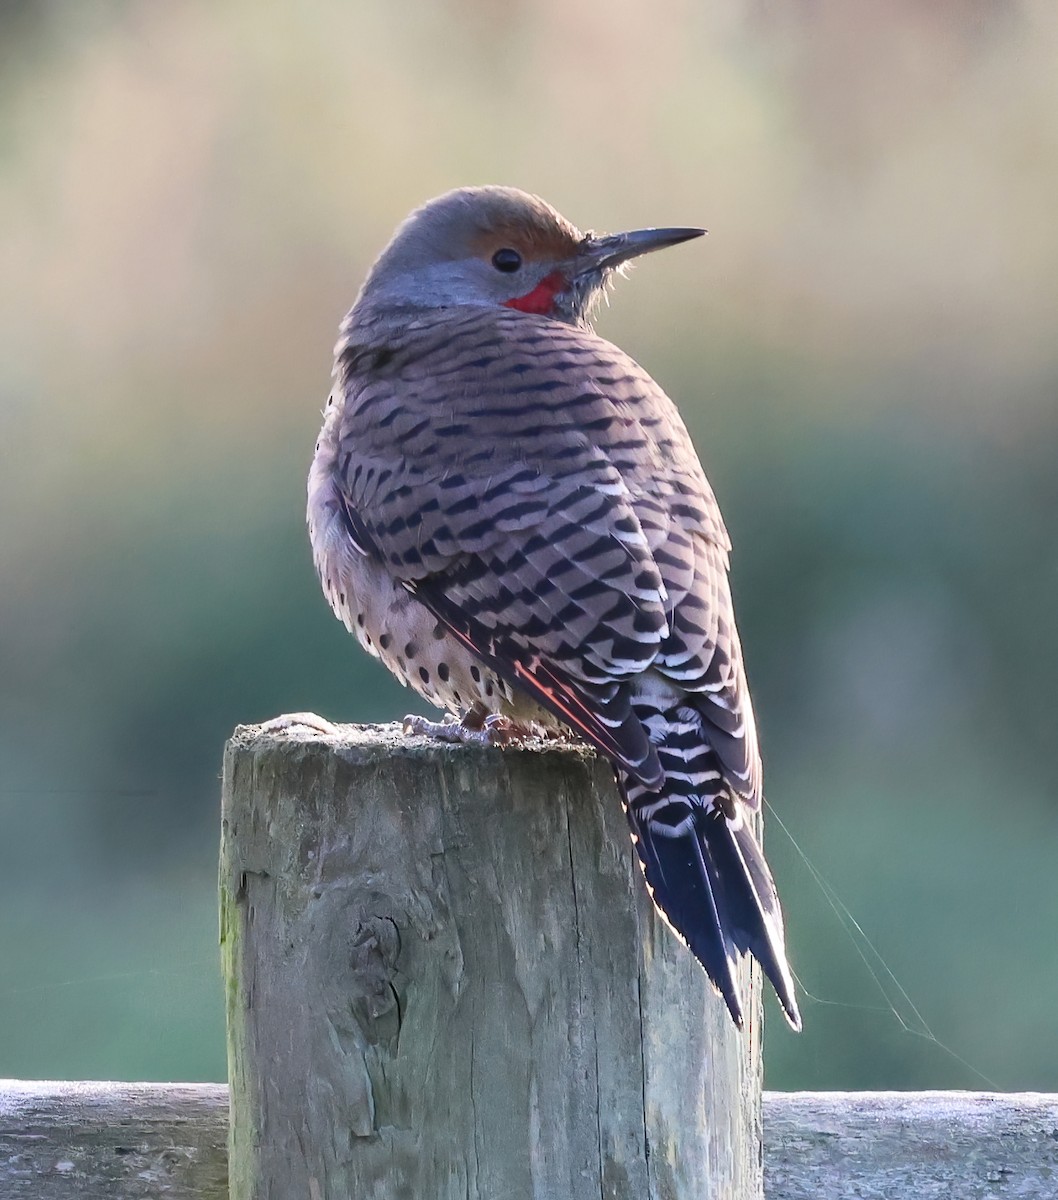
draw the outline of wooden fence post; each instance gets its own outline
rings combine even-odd
[[[758,1200],[761,1195],[760,986],[754,971],[747,1032],[737,1034],[692,957],[654,915],[633,863],[629,838],[608,766],[581,750],[480,750],[404,737],[397,727],[347,727],[335,738],[297,727],[277,734],[240,726],[225,750],[221,873],[222,943],[226,979],[231,1097],[230,1200],[668,1200]]]

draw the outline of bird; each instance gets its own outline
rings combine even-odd
[[[739,1029],[746,1017],[735,968],[746,954],[758,960],[794,1030],[801,1026],[777,890],[752,826],[762,801],[761,757],[729,585],[729,536],[685,424],[663,389],[633,358],[595,332],[592,320],[599,301],[634,258],[699,237],[703,228],[649,228],[608,235],[581,231],[543,199],[513,187],[481,186],[451,190],[410,213],[377,258],[339,329],[331,391],[308,479],[308,525],[316,571],[335,616],[401,681],[449,715],[447,727],[469,738],[525,729],[571,730],[611,761],[646,884],[658,912],[697,958]]]

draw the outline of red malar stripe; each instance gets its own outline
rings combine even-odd
[[[528,313],[543,315],[549,314],[553,309],[555,295],[567,286],[565,278],[559,271],[553,271],[526,295],[504,302],[504,306]]]

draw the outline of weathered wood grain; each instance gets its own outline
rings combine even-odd
[[[232,1093],[231,1176],[232,1200],[318,1198],[472,1200],[748,1200],[760,1196],[760,988],[755,978],[749,1031],[738,1036],[690,955],[655,917],[633,863],[628,833],[608,767],[581,750],[483,750],[406,738],[395,728],[345,728],[338,739],[297,728],[276,734],[241,727],[230,742],[225,757],[221,886]]]
[[[1051,1200],[1058,1195],[1058,1095],[935,1092],[925,1093],[764,1093],[764,1167],[766,1200],[932,1200]],[[227,1087],[216,1084],[33,1083],[0,1081],[0,1195],[6,1200],[148,1200],[218,1200],[226,1195]]]
[[[227,1089],[221,1085],[116,1083],[21,1082],[0,1080],[0,1196],[5,1200],[171,1200],[224,1200],[228,1196],[226,1138],[228,1115]]]
[[[996,1094],[936,1091],[917,1093],[772,1093],[765,1097],[765,1141],[766,1195],[769,1200],[820,1200],[824,1198],[869,1200],[1054,1200],[1058,1195],[1058,1095]]]

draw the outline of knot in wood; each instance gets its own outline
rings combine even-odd
[[[367,1017],[375,1021],[398,1005],[393,980],[400,951],[400,936],[395,922],[388,917],[373,916],[359,922],[354,933],[350,955],[350,967],[354,994],[359,998]]]

